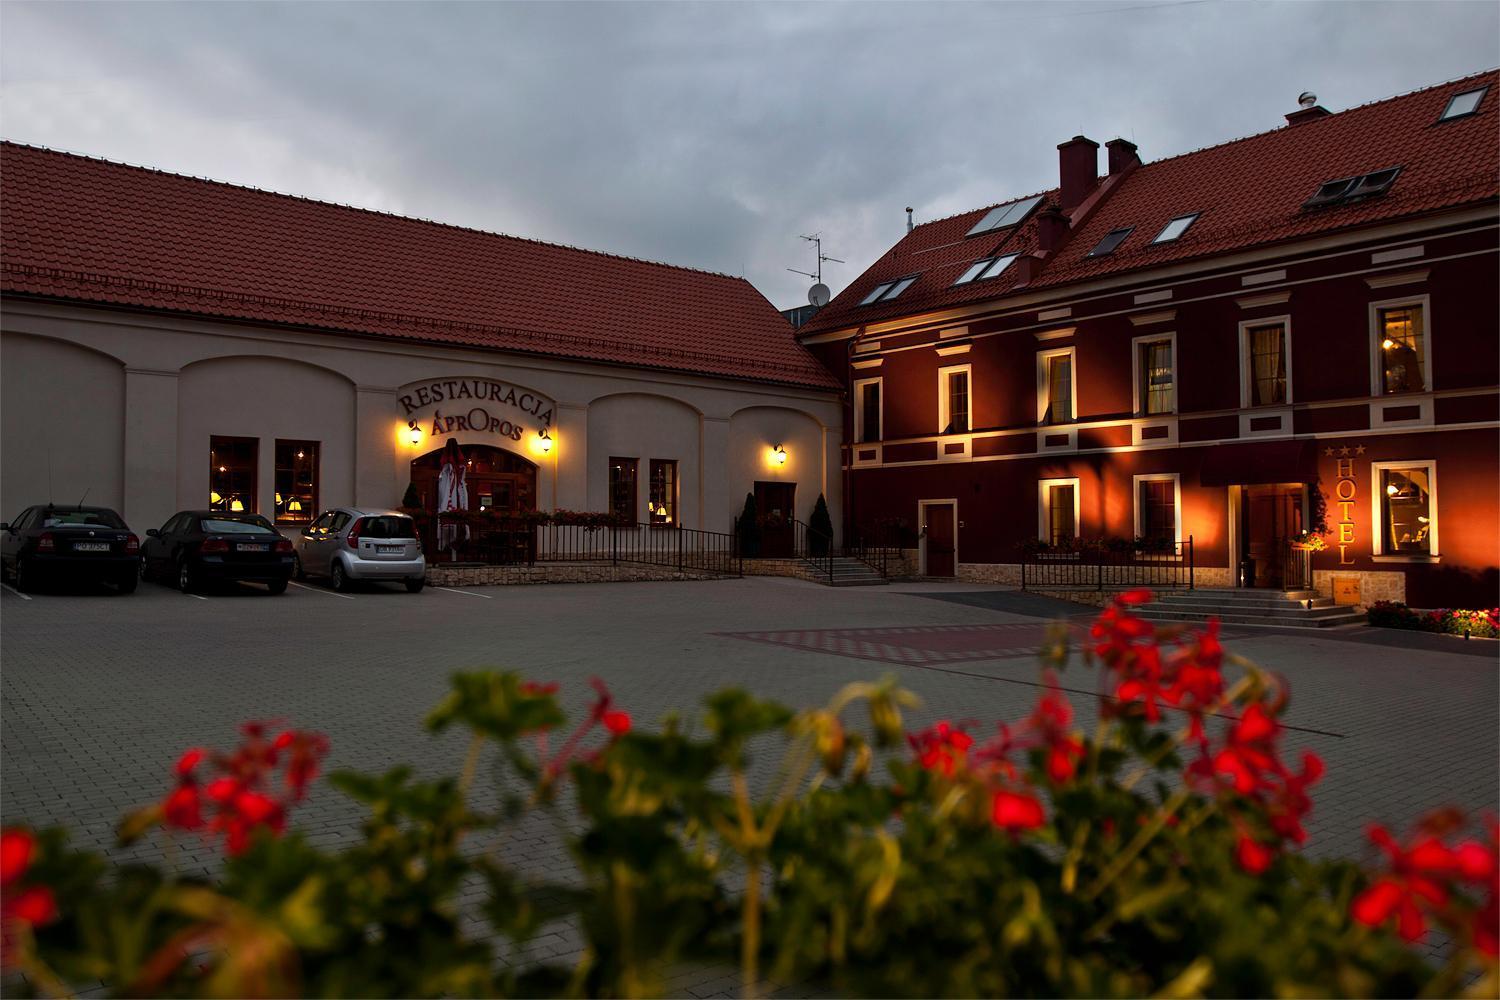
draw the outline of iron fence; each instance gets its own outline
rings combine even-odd
[[[1286,543],[1285,557],[1283,563],[1283,589],[1288,591],[1299,590],[1308,590],[1313,589],[1312,550],[1289,539]]]
[[[1089,589],[1094,590],[1135,588],[1166,589],[1192,589],[1194,585],[1194,540],[1189,536],[1185,541],[1156,543],[1139,547],[1083,544],[1075,547],[1050,547],[1046,550],[1023,552],[1020,563],[1022,589]]]
[[[742,562],[733,536],[725,533],[648,523],[620,526],[543,523],[501,520],[488,523],[445,523],[441,517],[423,539],[432,563],[467,562],[488,565],[530,565],[561,562],[634,563],[723,576],[742,576]]]

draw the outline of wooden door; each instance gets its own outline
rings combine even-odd
[[[755,489],[757,516],[761,533],[760,555],[765,558],[791,558],[795,553],[795,532],[793,522],[795,515],[795,484],[776,482],[756,482]]]
[[[955,538],[954,505],[950,503],[932,503],[923,505],[924,527],[925,575],[932,577],[951,577],[955,575]]]
[[[1299,485],[1247,486],[1245,493],[1246,556],[1253,562],[1254,574],[1251,586],[1263,588],[1283,588],[1285,584],[1285,562],[1288,539],[1301,532],[1302,523],[1303,487]]]

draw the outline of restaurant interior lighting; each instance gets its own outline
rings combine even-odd
[[[287,510],[290,512],[299,512],[303,509],[300,501],[294,498],[287,505]]]
[[[223,497],[216,491],[211,491],[210,498],[212,504],[218,504],[223,501]]]
[[[238,499],[233,499],[230,504],[230,510],[233,512],[243,512],[244,508],[242,501]]]

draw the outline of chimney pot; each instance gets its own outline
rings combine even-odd
[[[1293,126],[1316,120],[1331,115],[1329,111],[1320,105],[1312,105],[1314,106],[1301,108],[1297,111],[1285,115],[1288,124]]]
[[[1069,230],[1069,222],[1067,216],[1054,205],[1048,204],[1037,216],[1037,245],[1039,250],[1050,253],[1060,250],[1067,238]]]
[[[1092,193],[1098,182],[1098,144],[1083,136],[1075,136],[1070,140],[1059,145],[1060,191],[1060,208],[1067,213],[1079,205]]]
[[[1122,138],[1116,138],[1106,142],[1108,165],[1108,175],[1113,176],[1122,172],[1130,167],[1139,165],[1140,161],[1136,144]]]

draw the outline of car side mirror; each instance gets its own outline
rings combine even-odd
[[[160,537],[160,533],[159,529],[153,528],[148,528],[145,534],[149,537]]]

